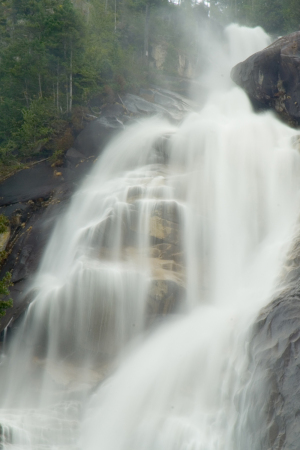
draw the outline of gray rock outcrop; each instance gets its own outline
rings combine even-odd
[[[300,248],[300,242],[299,237],[293,245],[282,274],[282,288],[271,303],[266,306],[260,313],[253,328],[252,339],[250,347],[250,366],[249,370],[252,374],[252,382],[249,383],[252,401],[257,404],[256,410],[260,411],[260,423],[255,431],[259,438],[260,448],[269,448],[275,450],[298,450],[299,446],[300,424],[299,420],[300,408],[300,286],[299,282],[300,268],[299,252]],[[258,380],[262,380],[260,386]]]
[[[270,108],[274,109],[283,120],[294,126],[300,125],[300,32],[296,32],[279,39],[263,50],[256,53],[234,67],[231,72],[231,76],[232,80],[246,91],[250,98],[257,106]]]

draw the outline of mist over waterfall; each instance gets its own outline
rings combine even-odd
[[[260,28],[252,29],[230,25],[227,29],[227,53],[223,53],[220,67],[213,62],[202,82],[210,89],[208,101],[200,111],[189,114],[179,126],[158,117],[148,119],[127,128],[109,144],[73,198],[70,207],[58,221],[35,279],[29,289],[35,296],[0,365],[0,445],[3,450],[18,449],[155,450],[261,450],[264,421],[263,411],[255,403],[251,386],[255,383],[256,395],[264,398],[264,380],[254,379],[249,360],[249,345],[253,323],[260,310],[280,287],[280,273],[295,232],[299,206],[300,155],[292,146],[292,139],[296,132],[276,119],[271,113],[255,114],[245,92],[229,83],[229,71],[234,63],[269,45],[269,38]],[[211,88],[222,75],[222,82]]]

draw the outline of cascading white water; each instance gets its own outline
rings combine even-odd
[[[248,417],[259,426],[260,414],[252,403],[248,387],[251,374],[247,372],[248,330],[260,308],[270,299],[293,232],[299,205],[300,156],[290,145],[294,132],[269,114],[254,115],[246,95],[237,87],[211,93],[206,106],[198,113],[190,114],[178,128],[156,117],[128,129],[108,147],[84,184],[74,197],[69,209],[57,225],[32,288],[37,294],[1,368],[0,434],[4,448],[83,448],[89,450],[259,450],[259,443],[249,432]],[[244,58],[268,44],[268,39],[261,29],[251,30],[231,25],[226,32],[233,45],[252,35],[254,47],[247,49]],[[231,45],[226,64],[235,62],[236,52]],[[91,397],[91,389],[108,376],[106,380]],[[160,316],[165,316],[165,324],[158,321]]]

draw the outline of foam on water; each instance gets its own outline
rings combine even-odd
[[[259,429],[265,424],[252,399],[248,355],[251,324],[259,310],[270,298],[292,237],[299,207],[300,157],[290,144],[295,132],[267,113],[259,115],[254,113],[246,96],[239,88],[231,87],[212,93],[206,105],[199,113],[191,114],[177,127],[155,117],[127,129],[108,146],[55,229],[32,287],[35,297],[1,367],[0,437],[3,448],[83,448],[87,450],[257,450],[261,448]],[[268,38],[261,29],[251,30],[234,25],[227,29],[231,62],[267,45]],[[263,397],[263,385],[257,380],[257,389]],[[252,35],[254,48],[248,45]],[[157,319],[165,316],[165,324]]]

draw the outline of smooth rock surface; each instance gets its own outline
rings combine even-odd
[[[15,174],[3,182],[0,186],[0,207],[3,206],[15,204],[21,202],[26,202],[33,199],[43,198],[45,197],[62,183],[61,178],[55,176],[53,170],[47,162],[43,162],[28,169],[25,169]]]

